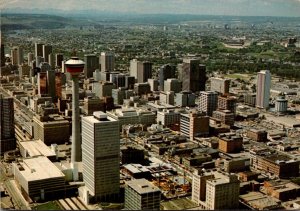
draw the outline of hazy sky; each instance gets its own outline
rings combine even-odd
[[[93,9],[101,11],[128,12],[143,13],[164,13],[187,14],[220,15],[234,15],[282,16],[300,16],[300,0],[0,0],[0,4],[1,8],[24,8],[28,9],[30,8],[45,9],[76,10]]]

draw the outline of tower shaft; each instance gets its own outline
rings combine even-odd
[[[77,75],[73,75],[72,78],[72,143],[71,162],[73,163],[82,161],[81,160],[81,149],[80,132],[79,127],[80,129],[79,109],[79,88],[78,77]]]

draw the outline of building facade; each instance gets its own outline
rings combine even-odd
[[[214,112],[217,108],[218,104],[218,93],[213,91],[202,91],[204,92],[200,92],[199,101],[199,109],[202,111],[207,112],[205,113],[209,116],[212,116],[213,110]]]
[[[82,152],[83,174],[83,180],[89,192],[96,201],[110,199],[118,197],[119,193],[119,189],[120,175],[119,171],[120,151],[119,122],[107,116],[104,112],[94,112],[93,116],[82,117]]]
[[[13,98],[3,98],[1,94],[0,97],[0,136],[1,150],[1,154],[5,152],[10,150],[14,150],[16,147],[15,133],[14,126],[14,107]]]
[[[212,77],[211,79],[210,77],[211,83],[211,89],[209,90],[214,91],[215,91],[221,94],[228,94],[229,92],[230,83],[230,79],[228,79]]]
[[[110,52],[102,52],[100,56],[101,71],[103,72],[106,71],[110,72],[114,71],[115,65],[115,57],[114,53]]]
[[[263,70],[259,72],[257,76],[257,84],[256,103],[256,107],[264,109],[270,108],[269,107],[270,90],[271,86],[271,75],[269,70]]]
[[[201,91],[205,91],[205,86],[207,78],[206,77],[206,69],[205,65],[200,65],[200,60],[196,59],[191,59],[187,58],[189,59],[183,59],[181,78],[182,82],[182,90],[185,91],[190,91],[194,92]]]
[[[160,207],[161,193],[160,189],[155,186],[145,179],[137,179],[127,182],[127,183],[125,187],[125,209],[128,210],[160,210]]]

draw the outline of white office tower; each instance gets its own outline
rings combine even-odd
[[[256,107],[264,109],[267,109],[269,106],[270,91],[271,85],[271,75],[269,70],[262,70],[258,73],[257,78],[257,88],[256,103]]]
[[[115,57],[114,53],[108,52],[102,52],[100,56],[101,71],[103,72],[107,71],[110,72],[114,71],[115,63]]]
[[[120,142],[119,131],[119,121],[113,119],[107,116],[106,113],[100,111],[95,113],[94,111],[93,116],[82,117],[82,152],[83,174],[83,180],[88,191],[93,199],[97,201],[103,201],[118,197],[119,193],[119,182],[120,178],[119,167]]]
[[[134,76],[135,78],[135,80],[137,80],[138,74],[138,61],[137,59],[134,59],[130,60],[130,76]]]

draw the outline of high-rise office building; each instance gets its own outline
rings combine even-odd
[[[50,53],[48,56],[48,62],[51,67],[52,70],[56,69],[55,68],[55,57],[53,53]]]
[[[56,61],[55,66],[58,67],[62,68],[62,62],[64,58],[63,59],[63,54],[56,54],[55,57],[56,57],[55,60]]]
[[[160,67],[159,74],[159,81],[160,91],[175,91],[173,90],[164,90],[164,86],[165,80],[166,80],[170,78],[175,78],[175,73],[176,73],[175,71],[176,67],[171,65],[164,65]]]
[[[165,92],[160,92],[160,102],[161,104],[165,104],[174,105],[174,92],[172,91],[169,91]]]
[[[181,92],[176,94],[175,97],[175,105],[178,106],[182,107],[191,106],[195,106],[195,101],[196,97],[195,94],[189,91],[183,91]]]
[[[134,76],[137,82],[138,83],[142,83],[147,82],[148,79],[152,77],[152,63],[148,62],[139,61],[135,59],[134,59],[130,61],[130,76]]]
[[[34,60],[34,54],[30,52],[30,54],[29,52],[27,56],[28,58],[27,63],[30,67],[32,61]]]
[[[204,114],[206,113],[199,113],[195,111],[194,112],[186,114],[185,113],[181,113],[180,120],[180,133],[188,137],[192,140],[195,138],[193,137],[205,136],[209,134],[209,117]]]
[[[218,109],[221,110],[228,110],[235,114],[236,112],[236,108],[237,98],[233,96],[228,96],[224,95],[222,96],[218,96]]]
[[[138,68],[137,81],[138,83],[142,83],[147,82],[148,79],[152,77],[152,63],[148,62],[139,62],[138,64]]]
[[[44,58],[40,56],[37,56],[35,62],[36,60],[36,67],[40,67],[41,63],[45,62],[44,61]]]
[[[112,90],[116,88],[115,84],[114,84],[111,82],[103,81],[99,81],[101,82],[96,82],[92,84],[92,90],[95,94],[97,96],[101,99],[104,97],[112,96]]]
[[[132,59],[131,61],[130,59],[130,76],[131,76],[135,77],[135,81],[137,79],[138,71],[138,62],[140,62],[136,59]]]
[[[256,107],[266,109],[269,107],[270,90],[271,86],[271,75],[269,70],[262,70],[258,73],[257,78],[257,88],[256,103]]]
[[[54,103],[55,100],[56,102],[56,85],[55,81],[56,77],[55,72],[54,70],[48,70],[47,73],[47,88],[49,96],[51,96]]]
[[[84,55],[84,60],[85,64],[84,71],[85,78],[88,78],[93,77],[93,72],[97,69],[99,68],[98,60],[96,55],[92,54],[88,54],[90,55]]]
[[[19,75],[21,79],[23,76],[30,76],[31,67],[29,66],[27,65],[29,64],[24,63],[23,64],[19,66]]]
[[[23,62],[23,49],[20,47],[14,47],[11,49],[11,53],[12,63],[14,65],[21,65]]]
[[[42,96],[43,95],[48,94],[47,87],[47,74],[44,72],[40,72],[38,73],[37,74],[37,81],[38,91],[38,95]]]
[[[115,57],[114,53],[110,52],[102,52],[100,56],[101,71],[103,71],[101,72],[107,71],[109,72],[114,71],[115,65]]]
[[[125,187],[125,209],[128,210],[159,210],[160,208],[161,192],[159,188],[155,186],[145,179],[138,179],[134,180],[128,181]]]
[[[5,66],[5,49],[4,44],[1,43],[1,53],[0,51],[1,55],[1,67],[4,66]]]
[[[49,63],[49,54],[53,53],[52,52],[52,46],[48,45],[43,45],[43,57],[45,62]]]
[[[217,108],[218,104],[218,93],[213,91],[202,91],[201,93],[200,91],[199,102],[199,109],[202,111],[207,112],[205,113],[209,116],[212,116],[213,110],[214,112]]]
[[[164,82],[164,86],[163,90],[166,91],[174,91],[174,93],[178,93],[182,91],[181,88],[181,82],[177,79],[174,78],[170,78],[165,81]]]
[[[14,126],[14,109],[13,98],[4,98],[0,93],[0,136],[1,150],[1,154],[7,151],[15,149],[16,147],[15,133]]]
[[[149,79],[148,80],[149,85],[150,83],[151,91],[158,91],[158,87],[159,83],[157,79],[153,79],[151,78]]]
[[[37,56],[43,57],[43,45],[45,44],[39,43],[35,43],[35,58],[39,57]]]
[[[125,74],[121,74],[118,72],[112,72],[110,75],[110,82],[114,83],[118,89],[120,87],[125,87]]]
[[[120,174],[119,170],[120,154],[119,122],[106,115],[106,113],[100,111],[98,112],[94,112],[92,116],[82,117],[82,152],[83,174],[83,180],[89,192],[97,201],[100,200],[104,201],[111,198],[118,197],[120,184]]]
[[[212,77],[210,80],[211,80],[211,89],[209,90],[214,91],[215,91],[222,94],[228,94],[229,92],[230,83],[230,79],[228,79]]]
[[[206,69],[205,65],[200,65],[200,60],[187,58],[188,59],[183,59],[183,62],[181,71],[180,75],[182,83],[182,90],[185,91],[190,91],[194,92],[201,91],[205,91],[205,86],[207,78],[206,77]]]
[[[133,89],[134,87],[135,81],[135,77],[133,76],[126,75],[125,78],[125,87],[128,89]]]

